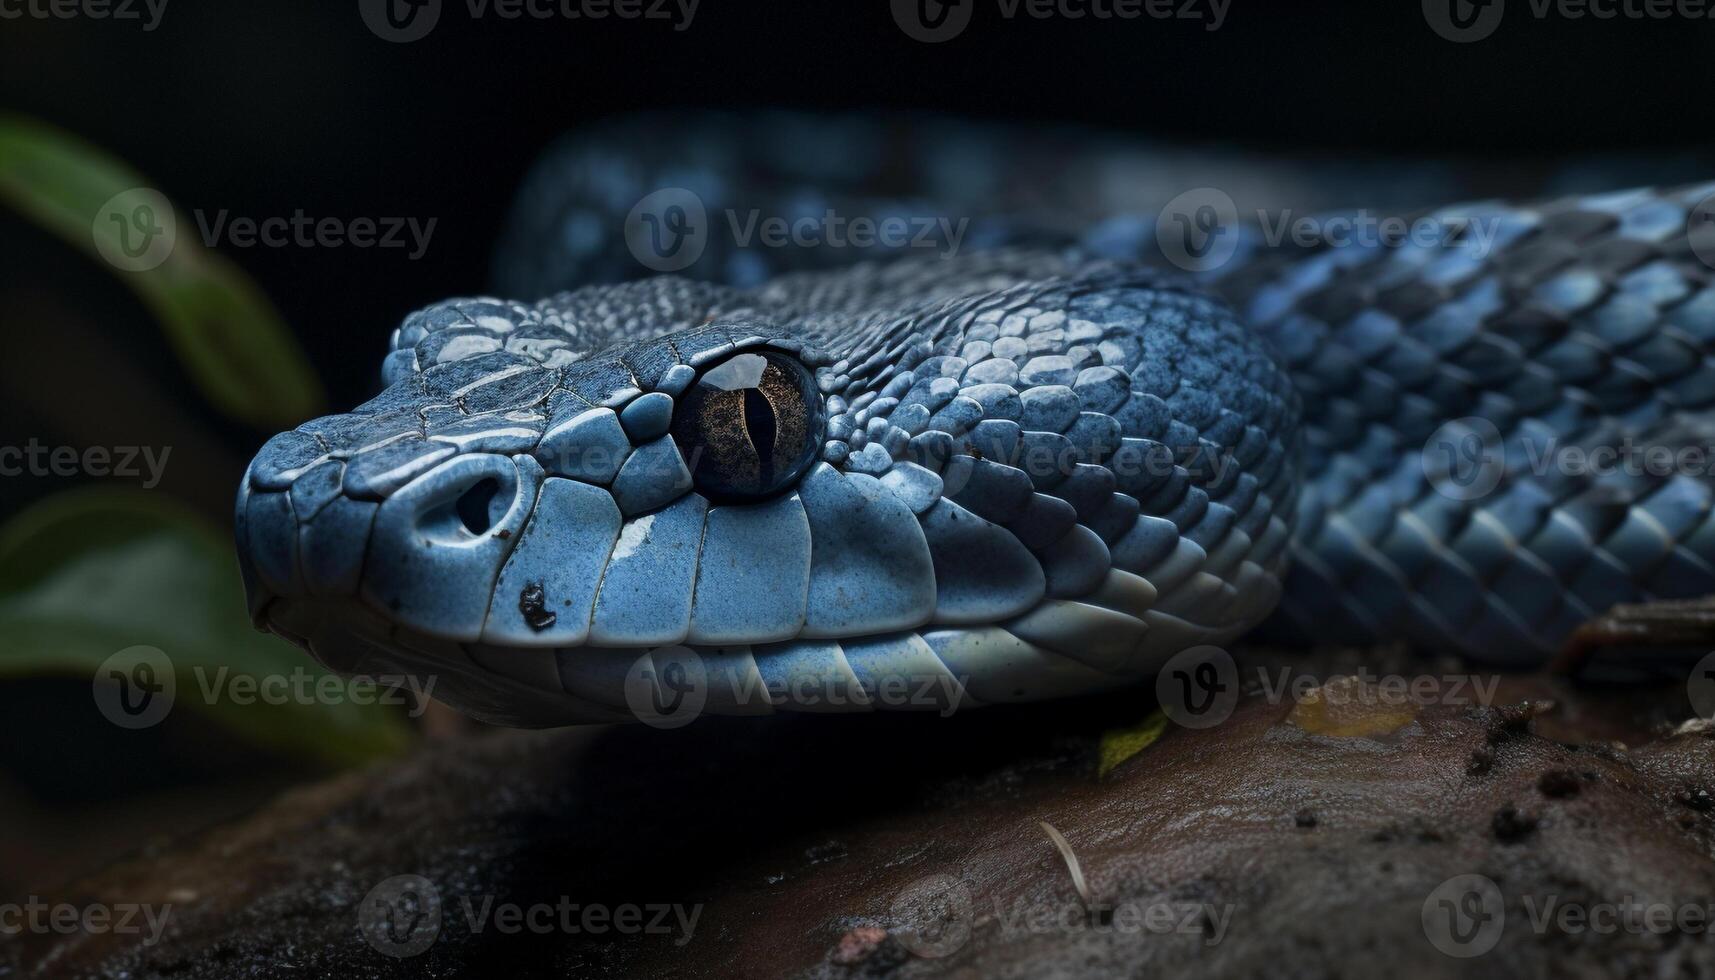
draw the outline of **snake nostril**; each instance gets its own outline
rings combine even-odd
[[[492,527],[494,522],[491,505],[500,488],[498,481],[492,477],[478,482],[465,491],[457,500],[455,507],[460,522],[467,531],[474,535],[482,535]]]

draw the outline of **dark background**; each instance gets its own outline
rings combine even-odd
[[[0,19],[0,105],[68,129],[130,163],[181,207],[242,216],[411,217],[438,221],[427,253],[417,262],[395,249],[224,248],[270,295],[306,348],[338,411],[371,393],[388,331],[409,311],[449,295],[481,293],[509,197],[532,160],[557,134],[597,118],[656,108],[780,106],[820,110],[929,110],[982,117],[1093,123],[1156,138],[1286,149],[1345,149],[1490,158],[1681,150],[1712,142],[1708,71],[1715,53],[1715,21],[1537,20],[1516,0],[1494,37],[1462,46],[1434,34],[1416,0],[1370,0],[1342,5],[1236,0],[1217,33],[1197,21],[1001,20],[994,0],[978,0],[971,29],[947,44],[918,44],[898,29],[884,0],[703,0],[686,32],[659,20],[472,20],[462,0],[447,0],[438,28],[421,42],[388,44],[363,26],[355,0],[170,0],[158,29],[146,34],[136,21]],[[173,445],[164,490],[223,521],[245,461],[267,435],[222,419],[190,383],[150,317],[111,269],[0,208],[0,444]],[[65,718],[88,716],[88,681],[0,684],[1,892],[84,868],[163,830],[181,831],[241,808],[302,774],[280,760],[259,761],[183,716],[138,737],[73,728]],[[25,477],[0,481],[0,517],[72,480]]]
[[[116,21],[0,20],[0,80],[8,106],[72,130],[128,160],[185,209],[230,210],[234,215],[401,216],[439,219],[428,255],[412,263],[398,250],[263,248],[227,251],[261,283],[305,341],[337,408],[356,403],[372,385],[386,333],[406,312],[443,297],[486,290],[488,259],[511,193],[534,156],[558,133],[595,118],[663,107],[778,105],[814,109],[931,109],[976,116],[1092,122],[1157,137],[1277,146],[1506,155],[1681,147],[1713,136],[1706,74],[1715,52],[1715,21],[1534,20],[1523,0],[1487,41],[1453,45],[1430,31],[1416,0],[1322,4],[1236,0],[1219,32],[1188,21],[1001,19],[994,0],[979,0],[969,30],[949,43],[915,43],[896,27],[885,0],[703,0],[688,31],[658,21],[472,20],[461,0],[448,0],[436,30],[417,43],[387,44],[364,27],[355,0],[170,0],[156,31]],[[149,348],[154,338],[117,280],[63,246],[8,220],[0,228],[9,293],[28,286],[80,298],[105,331]],[[8,340],[30,327],[3,306]],[[184,411],[202,409],[182,385]]]

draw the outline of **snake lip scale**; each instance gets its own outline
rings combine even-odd
[[[412,313],[392,336],[381,394],[349,413],[310,421],[268,440],[239,487],[236,534],[253,619],[341,672],[435,674],[437,695],[482,719],[524,727],[633,719],[677,692],[661,679],[695,671],[701,712],[939,710],[1075,695],[1148,681],[1177,652],[1263,630],[1291,640],[1400,641],[1507,665],[1540,664],[1581,624],[1615,604],[1715,593],[1715,521],[1707,472],[1578,473],[1528,465],[1532,447],[1715,446],[1715,291],[1688,216],[1715,184],[1456,208],[1494,223],[1495,239],[1357,247],[1245,244],[1221,272],[1198,281],[1152,269],[1149,222],[1113,217],[1085,236],[1011,217],[956,254],[776,254],[760,276],[751,256],[720,253],[685,274],[603,282],[623,249],[624,206],[603,179],[655,187],[670,149],[639,150],[627,133],[589,136],[553,152],[527,185],[503,261],[527,301],[458,298]],[[1497,456],[1481,492],[1460,493],[1424,462],[1444,432],[1475,432]],[[758,167],[740,135],[712,127],[683,138],[716,159],[732,195]],[[854,197],[867,176],[833,169],[822,179]],[[566,228],[607,229],[565,254]]]

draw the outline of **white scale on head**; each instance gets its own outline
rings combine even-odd
[[[648,539],[650,530],[657,514],[651,513],[631,520],[624,525],[611,554],[610,561],[628,558],[636,552]]]

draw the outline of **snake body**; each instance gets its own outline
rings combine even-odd
[[[1065,696],[1147,681],[1176,653],[1262,629],[1310,642],[1402,642],[1513,665],[1539,664],[1577,626],[1616,603],[1715,593],[1714,480],[1683,453],[1715,445],[1715,288],[1699,255],[1715,253],[1715,229],[1693,220],[1712,184],[1425,210],[1449,233],[1436,241],[1346,245],[1326,237],[1269,245],[1254,226],[1232,225],[1232,258],[1198,277],[1162,271],[1155,230],[1170,168],[1157,153],[1094,142],[1003,155],[993,130],[769,119],[687,125],[652,143],[627,125],[553,150],[527,183],[498,263],[503,287],[536,300],[453,299],[412,314],[393,335],[382,394],[348,414],[308,422],[264,445],[240,486],[236,531],[254,619],[341,671],[435,673],[438,696],[489,721],[530,726],[631,718],[673,664],[695,663],[707,712],[942,708]],[[956,250],[944,236],[875,248],[742,248],[712,227],[740,205],[786,215],[961,216],[970,220]],[[815,390],[801,413],[776,399],[700,433],[688,407],[713,380],[765,352]],[[639,229],[660,239],[664,201],[702,208],[707,242],[678,275],[656,276],[636,259]],[[1578,472],[1555,453],[1637,446],[1676,452],[1674,465]],[[756,499],[727,499],[703,481],[709,464],[791,478]],[[801,465],[774,470],[770,454],[799,432],[814,443]],[[1477,487],[1436,467],[1478,453]],[[750,697],[810,687],[849,698]],[[635,206],[672,187],[648,226]],[[888,700],[889,681],[936,695]]]

